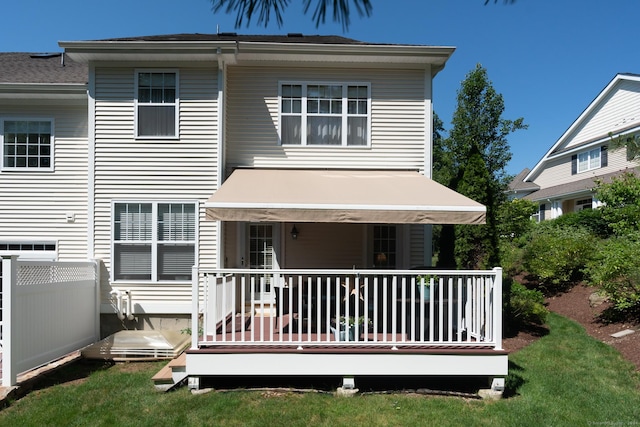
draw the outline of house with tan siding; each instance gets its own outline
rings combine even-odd
[[[628,158],[626,148],[610,149],[611,138],[634,135],[640,131],[640,76],[635,74],[617,74],[588,106],[531,170],[526,169],[515,177],[509,186],[509,196],[531,200],[539,204],[539,210],[536,216],[538,220],[557,218],[565,213],[594,208],[600,205],[593,192],[597,180],[607,181],[627,171],[637,171],[638,163]]]
[[[501,346],[501,270],[455,272],[430,270],[432,224],[482,224],[485,217],[485,207],[432,181],[432,81],[455,50],[451,47],[368,43],[335,36],[249,36],[227,33],[210,35],[190,34],[63,42],[58,72],[83,71],[66,86],[54,79],[23,99],[0,98],[3,132],[0,203],[11,208],[0,211],[0,245],[52,243],[51,259],[81,258],[101,261],[100,313],[103,336],[122,329],[135,330],[191,329],[192,339],[184,372],[197,388],[201,377],[224,375],[476,375],[506,376],[507,356]],[[52,150],[40,164],[29,155],[45,146]],[[14,93],[24,89],[9,77],[6,84]]]

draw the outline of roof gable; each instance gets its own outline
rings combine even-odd
[[[609,139],[609,133],[622,134],[640,128],[640,75],[632,74],[618,74],[598,95],[547,152],[526,177],[525,180],[532,180],[542,169],[546,161],[556,156],[575,151],[592,144],[600,143]]]

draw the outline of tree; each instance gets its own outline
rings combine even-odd
[[[246,19],[247,27],[256,13],[259,14],[257,20],[259,24],[264,23],[265,28],[268,24],[273,12],[279,28],[283,23],[282,15],[285,9],[289,6],[290,0],[211,0],[214,13],[224,9],[225,13],[229,13],[236,12],[236,17],[235,28],[241,27],[245,17]],[[315,6],[312,18],[315,22],[316,27],[325,23],[327,13],[329,9],[332,9],[331,13],[334,21],[342,24],[343,30],[347,30],[350,23],[350,19],[351,1],[360,16],[370,16],[372,12],[373,8],[370,0],[317,0]],[[312,0],[304,0],[304,13],[307,14],[312,4]]]
[[[510,133],[520,129],[526,129],[523,118],[512,120],[503,119],[504,103],[502,95],[497,93],[488,78],[487,71],[480,64],[465,77],[457,96],[458,105],[454,113],[450,135],[442,145],[450,164],[450,181],[443,184],[487,206],[486,225],[462,225],[443,227],[440,245],[439,266],[451,266],[454,260],[457,267],[466,268],[489,267],[499,265],[498,235],[498,208],[506,198],[504,191],[511,177],[507,175],[505,167],[512,156],[507,138]]]
[[[257,20],[259,24],[263,23],[266,28],[273,12],[277,23],[280,28],[283,22],[282,14],[292,0],[211,0],[214,14],[223,9],[226,14],[236,12],[235,28],[241,27],[245,17],[248,27],[253,16],[258,13]],[[370,0],[316,0],[312,18],[315,22],[316,28],[325,23],[327,13],[330,8],[334,22],[341,23],[344,31],[348,30],[350,20],[351,2],[360,16],[370,16],[373,11],[373,7]],[[312,0],[304,0],[304,13],[307,14],[312,5]],[[516,0],[504,0],[505,4],[514,4]],[[485,0],[484,4],[487,5],[492,0]],[[500,0],[493,0],[495,4]]]
[[[626,147],[627,151],[627,160],[631,161],[636,160],[640,161],[640,135],[621,135],[614,137],[612,133],[608,133],[611,141],[611,149],[617,149]]]
[[[631,172],[626,172],[619,177],[615,178],[609,183],[605,183],[601,181],[597,181],[595,192],[597,199],[603,203],[602,209],[602,216],[608,224],[613,230],[616,235],[621,236],[640,231],[640,178]]]

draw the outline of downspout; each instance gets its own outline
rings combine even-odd
[[[433,86],[432,87],[433,75],[431,65],[425,66],[424,81],[425,125],[424,130],[425,134],[424,151],[424,174],[427,178],[432,179],[433,157]],[[433,250],[433,225],[426,223],[423,227],[423,265],[428,266],[432,266]]]
[[[217,169],[216,190],[220,188],[223,183],[226,174],[225,167],[225,110],[226,76],[226,64],[223,58],[221,48],[218,48],[217,52],[218,62],[217,80],[218,84],[218,109],[217,126],[218,130],[217,141]],[[224,249],[224,242],[222,230],[223,225],[222,221],[216,221],[216,268],[222,268],[224,263],[225,256]]]
[[[95,67],[93,63],[90,63],[89,68],[88,95],[88,157],[87,180],[87,259],[95,259],[95,252],[94,248],[95,240],[95,236],[94,232],[95,228],[95,138]]]

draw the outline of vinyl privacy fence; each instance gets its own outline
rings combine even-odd
[[[1,278],[2,282],[2,386],[16,385],[18,374],[46,364],[80,348],[95,342],[99,339],[99,275],[97,262],[19,261],[16,256],[2,256]]]

